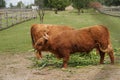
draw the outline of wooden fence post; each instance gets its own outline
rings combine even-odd
[[[6,27],[10,26],[9,25],[8,20],[8,12],[6,12],[5,15],[6,23]]]
[[[2,27],[2,13],[0,13],[0,30]]]
[[[33,13],[36,13],[30,9],[4,9],[2,10],[0,10],[0,30],[1,28],[3,31],[4,27],[5,29],[14,25],[28,20],[33,19],[33,15],[37,15]],[[3,13],[1,13],[1,11],[3,11]]]
[[[15,23],[15,15],[12,15],[11,19],[12,23],[12,27]]]

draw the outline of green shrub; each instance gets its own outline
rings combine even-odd
[[[97,54],[96,53],[94,50],[89,54],[83,53],[76,53],[71,55],[69,60],[68,65],[70,67],[77,67],[91,65],[96,65],[99,61],[99,55]],[[53,54],[48,54],[44,56],[41,60],[37,60],[36,58],[31,58],[31,59],[33,62],[33,67],[42,68],[47,67],[45,66],[50,67],[48,66],[57,67],[61,67],[63,62],[61,58],[60,60],[56,58]]]

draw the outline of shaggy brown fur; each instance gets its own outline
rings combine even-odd
[[[47,33],[49,36],[53,35],[53,36],[60,32],[64,30],[72,30],[74,29],[68,26],[58,25],[42,24],[34,24],[33,26],[32,24],[31,30],[31,34],[33,49],[34,47],[34,46],[37,40],[43,36],[45,34],[43,33]],[[39,60],[42,56],[41,51],[47,51],[47,49],[48,48],[44,47],[46,45],[43,46],[44,48],[36,52],[36,56]]]
[[[35,47],[37,50],[41,50],[43,47],[44,49],[43,45],[48,44],[50,45],[46,45],[47,49],[49,49],[49,51],[53,53],[59,58],[63,58],[63,67],[65,68],[67,67],[67,63],[69,59],[70,54],[77,52],[85,52],[89,53],[92,49],[96,48],[98,51],[100,55],[100,63],[101,65],[104,61],[105,52],[106,53],[108,53],[110,57],[111,61],[111,63],[114,63],[114,56],[112,46],[110,41],[110,37],[108,29],[102,25],[98,25],[94,26],[85,28],[82,28],[78,30],[72,30],[64,31],[60,33],[59,33],[55,36],[51,36],[47,39],[46,40],[43,36],[43,38],[41,38],[36,42]]]

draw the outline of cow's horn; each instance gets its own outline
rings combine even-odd
[[[45,35],[48,39],[49,37],[47,33],[46,32]]]
[[[45,33],[46,34],[42,37],[47,40],[48,40],[49,36]]]

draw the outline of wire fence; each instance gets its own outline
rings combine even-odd
[[[35,10],[31,9],[0,9],[0,30],[2,30],[8,28],[12,26],[26,21],[37,18],[37,12]],[[107,14],[108,15],[120,17],[120,7],[104,7],[100,9],[98,9],[99,11],[100,12],[104,14]]]
[[[26,21],[37,18],[37,14],[35,10],[29,9],[0,9],[0,30],[2,30],[8,28],[12,26]]]

